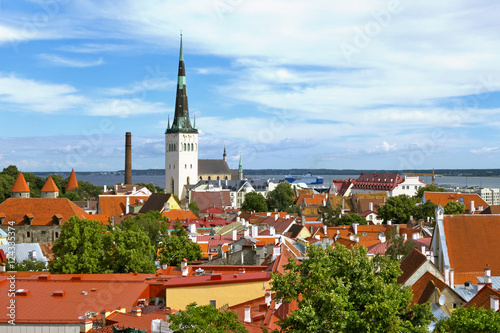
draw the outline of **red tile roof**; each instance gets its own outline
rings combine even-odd
[[[165,210],[162,214],[162,216],[172,221],[180,220],[183,221],[187,219],[197,219],[197,217],[191,210],[175,209],[171,209],[171,210],[167,212]]]
[[[18,193],[19,192],[30,192],[30,190],[24,177],[22,173],[23,172],[20,172],[17,177],[12,187],[10,192],[12,193],[14,192]]]
[[[477,215],[445,215],[443,219],[444,233],[445,233],[450,266],[455,271],[455,284],[462,284],[468,281],[475,281],[475,277],[484,275],[484,269],[488,263],[491,268],[491,276],[500,276],[500,243],[499,239],[500,231],[500,215],[489,215],[479,214]]]
[[[235,274],[226,274],[220,275],[220,279],[212,279],[213,275],[205,276],[192,276],[175,279],[172,279],[164,283],[164,288],[173,288],[203,285],[229,284],[234,283],[244,283],[258,281],[269,281],[271,278],[271,272],[256,272],[254,273],[246,273],[234,275]]]
[[[427,272],[422,275],[422,277],[418,280],[411,286],[413,293],[413,297],[411,301],[411,305],[416,304],[414,303],[422,304],[428,301],[431,294],[436,286],[441,292],[447,285],[441,280],[430,272]]]
[[[65,190],[68,191],[76,190],[78,188],[78,184],[77,179],[75,174],[74,169],[72,169],[67,185]]]
[[[9,221],[14,221],[16,225],[21,225],[25,224],[25,216],[32,213],[34,217],[30,225],[53,225],[55,220],[54,217],[57,213],[62,216],[61,224],[65,222],[72,216],[82,219],[92,220],[94,216],[88,214],[79,207],[69,200],[64,198],[58,198],[54,199],[46,198],[28,198],[24,199],[18,198],[11,198],[0,204],[0,212],[5,214],[6,216],[3,222],[5,226]],[[95,218],[102,221],[103,219],[97,217]]]
[[[489,285],[485,285],[465,306],[465,307],[469,307],[473,306],[478,307],[482,307],[486,309],[490,309],[490,297],[492,296],[496,296],[500,298],[500,291],[496,290]]]
[[[489,206],[478,194],[464,194],[460,193],[440,192],[424,192],[424,197],[426,201],[429,200],[433,203],[437,205],[441,205],[443,207],[450,201],[462,202],[466,208],[465,212],[469,214],[471,207],[471,201],[474,201],[474,205],[476,213],[483,211],[478,209],[481,205],[483,210],[484,209]]]
[[[146,201],[150,197],[146,196],[136,196],[114,195],[99,195],[99,205],[101,214],[103,214],[112,217],[120,216],[126,212],[126,207],[127,198],[129,198],[129,204],[135,203],[138,200],[142,200]]]
[[[404,284],[418,269],[420,267],[427,261],[427,257],[417,249],[415,249],[401,262],[400,267],[403,272],[398,278],[397,281],[400,284]]]
[[[124,307],[129,312],[132,306],[137,305],[137,300],[143,298],[149,298],[150,286],[145,280],[146,274],[110,274],[84,275],[57,275],[49,274],[45,282],[39,279],[40,275],[35,275],[28,277],[16,276],[16,290],[22,289],[29,290],[26,296],[16,296],[16,324],[24,323],[39,324],[69,323],[74,324],[79,323],[79,316],[83,316],[87,312],[98,312]],[[6,276],[0,276],[0,293],[7,296],[10,283]],[[11,298],[7,297],[0,297],[0,307],[7,308]],[[10,319],[7,315],[7,310],[0,314],[0,323],[5,323]],[[64,291],[64,297],[52,297],[56,290]],[[71,278],[79,276],[81,280]]]
[[[50,175],[47,179],[46,183],[44,185],[41,190],[41,192],[58,192],[59,190],[52,178]]]

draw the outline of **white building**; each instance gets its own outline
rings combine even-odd
[[[483,188],[479,189],[478,193],[484,201],[486,201],[490,206],[493,205],[500,205],[500,189],[496,188],[491,189],[487,188]]]

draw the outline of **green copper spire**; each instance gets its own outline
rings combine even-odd
[[[238,172],[241,173],[243,172],[242,167],[242,160],[241,155],[240,153],[239,167]]]
[[[177,133],[181,132],[186,133],[198,133],[195,127],[192,126],[190,120],[188,106],[188,102],[186,86],[185,68],[184,61],[182,39],[182,34],[181,32],[179,61],[178,78],[174,118],[171,127],[167,128],[167,133]]]

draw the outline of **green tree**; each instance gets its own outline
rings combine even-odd
[[[12,165],[9,165],[9,166],[3,169],[2,174],[7,175],[15,179],[18,176],[19,172],[19,171],[16,166]]]
[[[327,247],[325,251],[321,246],[309,246],[308,257],[300,265],[291,259],[286,266],[284,275],[273,273],[271,285],[276,294],[275,299],[286,303],[294,300],[298,302],[298,309],[279,321],[281,332],[427,332],[426,327],[433,317],[430,311],[430,303],[417,307],[410,308],[412,293],[409,287],[401,287],[397,282],[397,278],[401,273],[398,262],[385,257],[368,258],[366,248],[362,246],[349,250],[339,244],[336,248]]]
[[[6,262],[6,269],[9,271],[43,271],[47,270],[47,268],[45,262],[38,260],[34,261],[29,259],[26,259],[21,262],[16,261],[14,262]]]
[[[356,214],[349,214],[341,216],[338,222],[338,225],[352,225],[352,223],[357,223],[361,225],[367,225],[367,223],[366,219]]]
[[[449,215],[453,215],[464,214],[466,208],[464,204],[457,201],[449,201],[444,207],[444,213]]]
[[[200,212],[199,214],[200,209],[197,202],[195,201],[188,203],[188,208],[198,217],[200,216]]]
[[[481,333],[485,333],[500,332],[500,312],[494,312],[490,309],[487,310],[483,308],[467,307],[463,307],[454,310],[450,318],[439,319],[435,327],[434,332],[443,333],[466,333],[470,332]]]
[[[61,228],[61,234],[54,244],[53,249],[55,260],[48,265],[51,273],[75,274],[110,273],[125,273],[129,272],[154,273],[156,269],[154,264],[155,258],[155,249],[146,233],[136,223],[126,223],[110,231],[101,222],[71,217]]]
[[[418,209],[416,207],[417,200],[410,197],[406,195],[397,195],[399,196],[390,197],[384,205],[378,208],[378,216],[383,219],[385,224],[389,219],[395,224],[405,224],[409,222],[411,216],[416,217],[418,213]]]
[[[140,272],[143,273],[156,273],[155,258],[155,249],[148,236],[137,224],[131,223],[132,224],[121,225],[113,231],[104,235],[107,240],[105,243],[110,245],[108,259],[111,267],[109,269],[116,273]]]
[[[59,195],[59,198],[65,198],[71,201],[83,201],[83,200],[78,194],[78,192],[76,192],[70,191]]]
[[[404,240],[400,235],[396,233],[394,229],[388,233],[387,238],[387,247],[385,255],[393,260],[396,260],[400,262],[416,247],[416,243],[412,240]]]
[[[426,202],[416,206],[417,217],[416,215],[415,218],[419,219],[423,219],[427,220],[427,218],[434,218],[435,216],[435,210],[438,206],[429,200],[426,201]]]
[[[174,333],[196,333],[200,332],[209,333],[222,333],[226,332],[243,333],[248,332],[242,323],[237,320],[238,316],[233,311],[220,311],[211,305],[197,306],[196,303],[189,304],[185,311],[180,311],[174,315],[169,316],[170,328]]]
[[[424,192],[446,192],[446,190],[442,188],[440,188],[435,185],[430,184],[420,188],[417,192],[415,196],[415,198],[417,198],[421,200],[423,197]]]
[[[274,190],[268,193],[267,198],[268,208],[271,210],[278,209],[278,211],[285,211],[293,205],[294,197],[294,192],[289,182],[284,182],[279,184]]]
[[[105,246],[105,240],[103,236],[107,229],[101,222],[90,220],[80,219],[72,217],[62,225],[60,237],[56,240],[52,249],[55,259],[49,265],[49,269],[51,273],[73,274],[76,273],[84,274],[101,273],[111,273]]]
[[[120,225],[125,228],[130,228],[132,224],[136,225],[149,237],[151,245],[153,245],[155,249],[155,254],[159,247],[161,239],[161,235],[166,233],[168,228],[169,224],[166,217],[163,217],[161,213],[157,211],[150,211],[145,214],[138,215],[134,217],[127,217]]]
[[[15,178],[7,174],[0,174],[0,203],[10,198],[10,191],[15,181]]]
[[[244,211],[268,212],[268,209],[265,197],[261,194],[256,192],[250,192],[245,195],[245,199],[242,205],[241,210]]]
[[[191,241],[189,238],[187,233],[181,223],[178,221],[174,224],[174,228],[169,235],[164,235],[160,246],[159,255],[161,264],[166,264],[170,266],[179,265],[184,257],[189,261],[200,259],[202,255],[202,251],[200,245]]]

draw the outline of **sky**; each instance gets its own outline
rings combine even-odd
[[[112,0],[0,0],[0,168],[13,164],[23,171],[123,171],[125,132],[132,132],[133,169],[164,169],[164,134],[169,116],[173,119],[180,36],[182,30],[190,115],[199,131],[199,158],[221,158],[226,146],[229,167],[237,169],[240,153],[244,169],[289,168],[369,169],[500,168],[500,42],[500,3],[495,1],[335,0]]]

